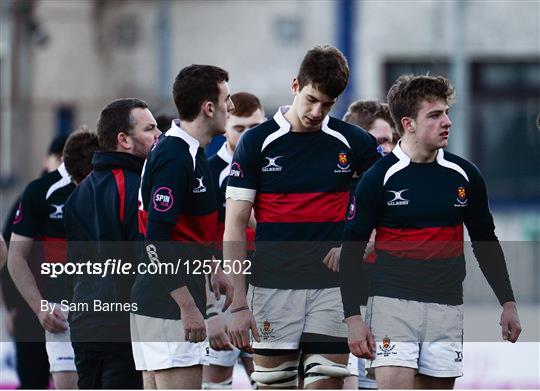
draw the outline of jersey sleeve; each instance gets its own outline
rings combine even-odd
[[[356,139],[355,140],[354,151],[355,160],[354,165],[354,169],[358,175],[360,175],[367,170],[381,157],[376,140],[372,135],[362,130],[358,130]]]
[[[145,241],[145,248],[150,262],[172,262],[176,259],[175,248],[171,241],[173,228],[182,210],[191,175],[189,170],[194,169],[178,159],[168,159],[152,171],[152,183],[148,209],[148,217]],[[179,274],[159,274],[160,282],[169,292],[186,285],[186,276]]]
[[[242,137],[237,147],[232,161],[227,185],[226,198],[231,198],[237,200],[246,200],[252,202],[254,201],[260,178],[260,151],[257,150],[257,146],[254,141],[253,137],[249,137],[249,133]]]
[[[43,203],[39,199],[39,191],[30,184],[25,190],[20,201],[13,221],[12,232],[27,237],[34,237],[38,234],[41,223],[41,221],[44,211],[39,209],[44,208]]]
[[[372,231],[377,225],[379,210],[379,203],[382,183],[378,186],[377,177],[371,171],[361,178],[350,201],[345,229],[339,269],[340,285],[345,318],[360,314],[360,305],[364,303],[367,290],[367,286],[361,286],[360,282],[368,281],[363,276],[366,271],[363,265],[363,255]]]
[[[176,223],[178,216],[181,212],[186,192],[189,186],[191,176],[192,167],[187,167],[186,163],[178,159],[168,159],[153,169],[152,176],[152,180],[148,205],[148,225],[150,225],[152,220],[167,223],[173,225]]]
[[[506,262],[503,251],[495,232],[495,227],[492,215],[489,209],[489,204],[486,186],[481,174],[474,166],[469,172],[470,178],[471,194],[469,198],[469,204],[466,211],[464,221],[471,238],[473,250],[479,264],[481,270],[497,297],[501,305],[509,301],[515,301],[507,269]]]
[[[358,183],[354,192],[350,200],[349,207],[347,213],[345,229],[352,231],[359,235],[370,237],[372,230],[376,227],[380,208],[380,201],[382,197],[382,180],[378,181],[376,176],[371,173],[362,176]]]

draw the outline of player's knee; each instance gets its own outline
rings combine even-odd
[[[350,375],[350,372],[346,364],[340,364],[327,359],[321,355],[316,354],[308,357],[304,362],[304,385],[308,385],[317,381],[332,378],[344,378]]]
[[[232,389],[232,377],[229,378],[221,382],[214,382],[206,381],[202,383],[202,389],[211,390],[223,390]]]
[[[250,377],[260,386],[280,388],[296,386],[298,377],[298,361],[287,361],[273,368],[268,368],[255,364],[255,370]]]

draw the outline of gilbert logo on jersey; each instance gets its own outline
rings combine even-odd
[[[195,178],[198,183],[198,185],[193,189],[193,193],[197,194],[206,192],[207,190],[208,189],[204,186],[203,181],[204,176],[203,176],[199,178]]]
[[[276,163],[277,159],[284,157],[282,156],[277,156],[275,157],[266,157],[264,158],[268,160],[268,164],[266,166],[262,167],[262,172],[277,172],[282,171],[283,166],[280,166]]]
[[[55,204],[51,204],[51,205],[54,209],[54,211],[48,216],[52,219],[62,219],[63,217],[63,209],[64,205],[63,204],[59,205]]]
[[[403,193],[409,189],[404,189],[402,190],[396,191],[392,190],[388,190],[388,192],[393,194],[394,198],[388,201],[387,200],[387,205],[390,206],[395,206],[408,205],[410,201],[404,198],[403,199],[402,193]]]

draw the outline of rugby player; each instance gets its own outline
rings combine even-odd
[[[78,185],[66,202],[64,210],[64,219],[68,242],[68,261],[73,262],[104,262],[110,258],[134,264],[140,257],[135,244],[143,239],[138,230],[137,196],[144,160],[160,134],[156,122],[146,103],[138,99],[117,99],[102,109],[97,124],[97,138],[94,134],[96,151],[99,142],[99,151],[95,152],[87,147],[80,153],[93,153],[92,163],[93,171],[84,181],[75,170],[70,168],[69,155],[64,158],[67,169]],[[130,295],[135,275],[128,274],[106,276],[86,274],[73,276],[73,300],[76,310],[70,313],[71,337],[79,380],[79,389],[117,389],[121,388],[142,389],[142,375],[135,370],[130,337],[129,310],[101,311],[93,307],[94,299],[104,303],[122,304],[122,308],[130,304]]]
[[[493,219],[489,209],[485,183],[478,169],[467,161],[446,151],[451,123],[448,112],[455,90],[444,76],[400,76],[390,89],[387,98],[394,122],[404,134],[397,146],[362,177],[350,205],[340,263],[340,276],[343,302],[348,330],[348,341],[352,354],[369,359],[380,389],[413,388],[453,388],[456,377],[462,376],[463,297],[461,284],[465,276],[465,262],[463,252],[463,223],[467,227],[480,268],[503,307],[501,321],[503,339],[515,342],[519,336],[521,328],[502,250],[494,231]],[[370,271],[369,296],[365,323],[360,312],[361,296],[358,285],[362,274],[362,254],[374,227],[377,231],[375,242],[377,258]]]
[[[4,303],[7,309],[5,318],[7,331],[14,340],[16,355],[16,366],[20,389],[43,389],[48,388],[50,375],[48,358],[45,346],[45,333],[37,318],[15,286],[6,267],[1,273],[1,284]],[[49,145],[48,151],[43,163],[42,176],[55,170],[60,166],[63,151],[67,137],[66,135],[57,135]],[[5,241],[10,241],[13,223],[22,194],[20,195],[10,209],[5,221],[2,234]],[[33,270],[36,281],[42,278],[37,270]]]
[[[65,276],[49,277],[44,279],[44,284],[38,285],[31,269],[35,267],[35,262],[66,263],[66,237],[63,221],[63,210],[65,201],[75,188],[63,162],[56,170],[30,183],[25,189],[13,222],[8,261],[8,268],[14,282],[21,294],[38,318],[45,331],[47,353],[55,387],[59,389],[77,389],[77,375],[74,360],[74,355],[70,340],[70,332],[67,320],[67,312],[61,310],[58,303],[71,297],[66,284]],[[89,167],[90,156],[76,156],[81,166]],[[69,151],[76,141],[76,132],[66,142],[64,149]]]
[[[225,196],[227,181],[234,152],[241,136],[248,130],[258,125],[266,120],[260,101],[256,96],[246,92],[238,92],[231,96],[235,109],[227,120],[225,130],[226,140],[218,151],[216,155],[209,159],[209,166],[212,173],[215,187],[219,189],[216,193],[217,197],[218,217],[218,241],[223,238],[225,215]],[[208,359],[209,365],[203,368],[203,389],[232,389],[233,367],[240,357],[249,377],[253,371],[253,361],[250,354],[242,351],[235,347],[231,350],[215,350],[211,345],[208,350]],[[220,315],[212,306],[207,313],[208,318],[207,325],[209,337],[213,334],[214,323],[227,322],[230,317],[230,312]],[[246,232],[249,250],[253,251],[254,229],[255,222],[252,218]]]
[[[359,100],[352,103],[348,108],[343,120],[354,125],[361,127],[376,138],[381,154],[385,155],[391,152],[397,141],[394,137],[394,124],[387,104],[375,101],[364,100]],[[355,379],[346,379],[344,388],[373,389],[377,388],[376,381],[367,377],[365,366],[365,359],[357,359],[352,353],[350,357],[350,362],[357,363],[357,382],[352,383]],[[328,262],[327,266],[339,272],[339,253],[338,256],[325,258]],[[366,252],[368,254],[366,261],[370,261],[374,260],[374,253],[372,253],[372,245],[374,238],[374,232],[370,239],[370,243]],[[367,294],[362,301],[362,311],[365,311],[365,306],[367,303]],[[369,282],[365,272],[362,282],[367,287]]]
[[[304,388],[342,388],[343,379],[350,373],[347,368],[348,352],[342,308],[335,304],[341,301],[338,276],[321,263],[328,251],[340,242],[353,174],[365,171],[377,158],[376,141],[371,135],[328,114],[347,84],[349,71],[346,59],[340,51],[330,46],[317,46],[307,52],[291,87],[294,98],[292,105],[281,107],[272,119],[251,130],[242,137],[233,157],[228,183],[224,243],[224,259],[246,260],[246,229],[253,207],[257,223],[256,244],[257,252],[251,268],[250,285],[246,298],[245,279],[242,273],[234,274],[235,292],[228,332],[233,344],[241,349],[252,351],[248,331],[252,330],[255,370],[252,377],[260,387],[296,387],[299,362],[304,366]]]
[[[195,260],[201,261],[211,258],[215,250],[206,244],[216,240],[217,212],[215,191],[203,148],[209,143],[213,136],[224,132],[226,120],[234,108],[229,92],[227,71],[217,67],[206,65],[192,65],[181,70],[175,80],[173,87],[173,97],[180,119],[172,123],[171,127],[152,150],[144,165],[139,196],[139,226],[145,238],[148,261],[155,264],[185,262],[192,266]],[[132,290],[132,302],[139,304],[131,316],[132,345],[136,368],[143,371],[144,388],[165,389],[196,389],[202,386],[202,366],[205,361],[204,347],[200,343],[206,339],[205,317],[206,313],[205,280],[204,273],[195,274],[180,266],[178,274],[139,274]],[[211,275],[212,285],[217,296],[224,291],[229,298],[225,304],[227,308],[232,298],[232,288],[221,268],[213,268]],[[217,337],[226,337],[224,331]]]

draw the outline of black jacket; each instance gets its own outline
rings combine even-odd
[[[71,302],[78,305],[77,309],[70,312],[71,337],[73,342],[96,342],[100,341],[123,342],[130,340],[129,326],[130,294],[135,275],[134,271],[139,260],[141,237],[138,230],[137,207],[137,199],[141,173],[144,161],[131,154],[116,152],[95,152],[92,163],[94,170],[78,186],[65,204],[64,217],[68,241],[68,262],[86,264],[82,269],[83,273],[74,275],[72,281],[73,297]],[[131,263],[132,267],[128,273],[121,274],[113,272],[110,264],[106,276],[102,273],[107,259]],[[96,300],[98,303],[129,304],[125,309],[105,310],[101,307],[96,307]],[[85,309],[81,303],[87,303]],[[100,274],[97,266],[102,268]]]

